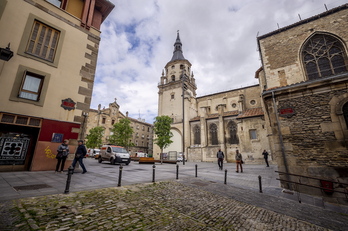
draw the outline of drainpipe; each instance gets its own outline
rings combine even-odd
[[[278,111],[277,106],[275,100],[274,91],[272,91],[272,97],[275,114],[277,123],[279,139],[280,140],[281,150],[283,161],[284,167],[285,165],[285,170],[288,182],[289,180],[290,182],[290,176],[287,174],[289,173],[286,156],[285,153],[285,149],[284,145],[283,140],[280,123],[279,120]],[[291,184],[287,183],[288,188],[291,190],[292,190]]]

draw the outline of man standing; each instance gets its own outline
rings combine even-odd
[[[267,167],[269,167],[268,159],[268,155],[269,155],[267,151],[265,149],[262,154],[264,157]]]
[[[236,150],[235,161],[236,159],[236,171],[238,174],[239,170],[239,165],[242,173],[243,171],[242,162],[243,162],[242,158],[242,154],[238,151],[240,150]]]
[[[224,154],[221,150],[220,148],[218,152],[217,151],[218,165],[220,170],[223,170],[223,166]]]
[[[75,170],[75,167],[78,160],[80,166],[81,166],[83,170],[82,174],[85,174],[87,171],[83,163],[83,159],[86,155],[87,151],[85,145],[84,147],[83,142],[82,140],[78,140],[78,146],[76,151],[74,160],[73,161],[72,166]]]

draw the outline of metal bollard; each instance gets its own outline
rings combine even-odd
[[[118,183],[118,187],[122,186],[121,185],[122,171],[123,167],[122,164],[119,168],[119,174]]]
[[[225,175],[224,184],[227,184],[227,169],[225,169]]]
[[[196,163],[195,168],[195,177],[197,177],[197,167],[198,167]]]
[[[179,165],[177,163],[176,168],[176,179],[178,179],[179,171]]]
[[[67,178],[66,187],[64,193],[67,194],[69,193],[69,190],[71,181],[71,177],[73,173],[74,169],[71,165],[68,169],[68,174]]]
[[[155,167],[157,166],[153,165],[153,175],[152,182],[155,182]]]
[[[183,155],[183,165],[185,165],[185,155]]]
[[[260,175],[258,176],[259,182],[259,192],[262,193],[262,187],[261,176]]]

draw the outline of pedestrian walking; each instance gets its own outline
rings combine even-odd
[[[264,157],[267,167],[269,167],[268,159],[268,155],[269,155],[267,151],[265,149],[262,154]]]
[[[62,144],[59,145],[57,151],[56,160],[57,158],[57,164],[56,166],[55,173],[59,173],[58,172],[62,173],[64,169],[65,162],[69,153],[69,148],[68,146],[69,140],[65,139]],[[60,168],[60,172],[59,170]]]
[[[235,161],[236,159],[236,170],[237,174],[239,171],[239,165],[242,173],[243,171],[242,162],[243,164],[242,155],[239,151],[240,150],[236,150]]]
[[[73,161],[72,166],[75,170],[76,163],[79,162],[79,164],[82,168],[83,170],[82,174],[85,174],[87,171],[83,163],[83,158],[85,158],[87,151],[85,146],[84,145],[82,140],[78,140],[78,146],[76,151],[74,160]]]
[[[218,152],[217,151],[218,165],[220,170],[223,170],[223,166],[224,154],[221,150],[220,148]]]

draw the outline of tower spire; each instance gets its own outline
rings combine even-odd
[[[183,55],[182,49],[182,45],[179,34],[179,30],[177,31],[177,35],[176,42],[174,44],[174,49],[173,56],[171,60],[171,61],[180,60],[186,60]]]

